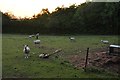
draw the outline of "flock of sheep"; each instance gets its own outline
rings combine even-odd
[[[30,49],[28,45],[24,45],[23,51],[26,59],[27,58],[29,57]],[[36,44],[40,44],[40,40],[38,39],[39,35],[39,33],[38,33],[35,35],[29,35],[29,38],[35,37],[36,36],[36,40],[33,41],[35,45]],[[39,55],[40,58],[44,58],[49,57],[49,54],[43,54],[45,53]],[[110,42],[107,40],[101,40],[102,43],[107,44]],[[71,41],[75,41],[75,37],[69,37],[70,42]]]
[[[23,51],[26,59],[27,58],[29,57],[30,49],[28,45],[24,45]],[[39,34],[38,32],[36,35],[29,35],[29,38],[36,37],[36,40],[33,41],[35,45],[36,44],[40,44],[40,40],[38,40]]]
[[[26,59],[27,57],[28,59],[30,51],[30,47],[28,45],[24,45],[23,51]],[[39,35],[39,33],[35,34],[37,35],[29,35],[29,38],[36,37],[36,40],[33,41],[35,45],[40,44],[41,41],[38,39]],[[43,53],[38,56],[41,58],[45,58],[49,57],[49,54],[47,54]],[[75,41],[75,37],[69,37],[70,42],[71,41]],[[61,50],[56,51],[58,50],[54,51],[56,52],[53,52],[53,54]]]

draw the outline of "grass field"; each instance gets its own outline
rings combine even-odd
[[[17,35],[3,34],[2,43],[2,70],[3,70],[2,74],[4,78],[112,78],[118,77],[108,71],[101,72],[97,73],[93,72],[89,73],[85,72],[84,71],[82,68],[80,69],[79,70],[74,68],[66,59],[67,56],[72,55],[78,54],[82,56],[82,55],[84,56],[86,52],[78,53],[76,52],[79,50],[84,51],[88,47],[92,50],[98,49],[102,47],[106,47],[108,45],[100,43],[100,40],[104,39],[109,41],[112,44],[118,44],[118,36],[101,36],[103,35],[95,36],[94,35],[88,36],[73,36],[77,39],[76,40],[75,42],[71,42],[68,38],[70,36],[40,36],[39,38],[41,41],[40,48],[36,47],[33,42],[33,40],[36,38],[28,38],[28,35]],[[53,52],[58,49],[62,49],[62,51],[54,55],[47,59],[40,59],[38,56],[39,54],[44,53],[49,53],[49,54],[53,53]],[[23,53],[23,46],[24,44],[28,44],[31,49],[30,55],[29,59],[25,59]],[[55,57],[58,56],[58,58]]]

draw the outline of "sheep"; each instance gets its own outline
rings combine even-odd
[[[23,51],[25,55],[25,58],[28,58],[28,54],[30,53],[30,47],[29,49],[28,45],[24,45]]]
[[[110,42],[107,40],[101,40],[102,43],[107,44]]]
[[[36,35],[29,35],[29,38],[31,38],[35,36]]]
[[[34,44],[40,44],[40,40],[34,40],[34,42],[33,40]]]
[[[75,37],[70,37],[68,38],[72,41],[75,41]]]
[[[36,39],[38,39],[39,35],[39,33],[36,34]]]
[[[39,58],[48,58],[50,55],[46,53],[43,53],[39,55]]]
[[[31,34],[30,36],[29,34],[29,38],[32,38]]]

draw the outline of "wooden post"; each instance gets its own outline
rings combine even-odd
[[[87,48],[87,51],[85,64],[84,71],[86,72],[87,63],[88,59],[89,48]]]

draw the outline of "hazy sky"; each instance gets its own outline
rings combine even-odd
[[[61,7],[63,4],[65,7],[69,7],[67,6],[71,5],[75,3],[78,4],[85,2],[87,0],[0,0],[0,10],[3,12],[12,12],[15,16],[19,17],[19,16],[23,17],[27,16],[31,16],[38,13],[43,9],[41,8],[48,8],[51,13],[57,6],[59,6]]]

